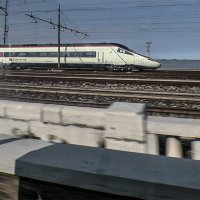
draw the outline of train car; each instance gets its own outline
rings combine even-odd
[[[60,65],[62,69],[76,68],[77,69],[86,68],[104,70],[112,70],[131,71],[135,70],[156,69],[160,67],[160,63],[159,63],[154,60],[143,55],[141,55],[131,50],[127,47],[123,45],[115,43],[89,43],[87,44],[65,44],[60,46]],[[20,68],[56,68],[58,61],[58,45],[15,45],[13,46],[0,46],[0,65],[4,68],[9,68],[13,69]]]

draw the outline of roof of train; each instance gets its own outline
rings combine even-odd
[[[59,46],[66,46],[64,47],[72,46],[81,47],[86,46],[90,47],[91,45],[91,47],[96,46],[109,46],[114,45],[112,46],[117,46],[130,51],[131,50],[127,47],[121,44],[115,43],[75,43],[73,44],[62,44]],[[17,45],[19,44],[15,45],[15,44],[13,45],[0,45],[1,48],[10,47],[55,47],[59,45],[57,44],[29,44]]]

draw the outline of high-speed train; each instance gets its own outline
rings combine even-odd
[[[115,43],[88,43],[86,44],[66,44],[60,46],[60,67],[63,69],[67,69],[72,68],[81,69],[85,68],[106,70],[114,70],[129,71],[151,69],[155,69],[160,68],[161,64],[152,59],[143,55],[137,53],[133,51],[127,47],[123,45]],[[20,68],[56,68],[58,63],[58,46],[49,44],[50,45],[28,45],[0,46],[0,66],[4,68],[9,68],[13,69]]]

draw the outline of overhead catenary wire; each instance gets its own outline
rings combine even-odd
[[[5,13],[2,15],[8,15],[7,10],[6,8],[0,6],[0,10],[1,10]]]
[[[72,33],[76,33],[84,36],[87,37],[89,36],[87,33],[81,32],[77,30],[70,28],[66,26],[60,25],[58,23],[54,23],[50,20],[46,20],[32,15],[32,13],[30,14],[26,14],[24,15],[31,17],[36,23],[37,21],[37,20],[47,23],[51,24],[49,25],[53,25],[57,27],[58,27],[71,31]]]
[[[60,5],[59,3],[58,12],[58,23],[55,23],[51,21],[51,18],[50,20],[46,20],[32,15],[32,11],[31,14],[26,14],[24,15],[28,16],[33,19],[36,24],[39,21],[41,21],[49,24],[53,26],[54,28],[57,27],[58,33],[58,69],[60,69],[60,34],[61,28],[71,31],[71,32],[79,34],[84,36],[86,37],[90,36],[86,33],[84,33],[74,29],[70,28],[66,26],[62,26],[61,23],[60,15],[61,9],[60,10]]]

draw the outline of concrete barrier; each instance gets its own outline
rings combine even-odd
[[[0,134],[17,135],[27,135],[29,132],[29,123],[24,121],[9,119],[4,118],[0,118]]]
[[[159,117],[149,116],[147,122],[147,132],[149,133],[163,135],[175,136],[189,138],[200,138],[200,119],[195,119],[181,118],[163,117]]]
[[[47,104],[42,107],[42,122],[47,123],[58,124],[62,124],[62,112],[63,106],[61,105],[49,105]]]
[[[53,144],[49,143],[48,143],[44,141],[40,140],[26,139],[22,139],[14,137],[9,137],[11,136],[5,137],[5,135],[1,136],[0,134],[0,144],[1,142],[0,149],[0,157],[3,161],[4,162],[0,162],[0,171],[6,173],[10,174],[15,175],[16,167],[16,160],[26,154],[30,152]]]
[[[69,106],[65,106],[62,110],[63,122],[64,125],[80,125],[88,127],[91,127],[99,129],[100,127],[100,129],[104,128],[105,122],[105,109],[94,108],[82,107]]]
[[[43,106],[43,104],[36,103],[18,102],[12,102],[11,104],[7,104],[6,102],[6,117],[8,118],[21,120],[28,121],[34,120],[39,121],[41,120],[41,110]]]
[[[158,117],[146,116],[145,109],[145,104],[124,103],[118,102],[105,109],[67,106],[58,105],[38,104],[8,101],[0,100],[0,134],[6,134],[24,138],[39,138],[46,141],[65,143],[97,147],[103,147],[117,150],[151,154],[156,155],[160,155],[160,145],[165,151],[167,156],[172,154],[168,152],[179,151],[180,155],[184,155],[182,148],[179,148],[181,145],[166,145],[162,138],[172,137],[177,139],[180,143],[184,140],[188,140],[188,142],[193,142],[192,149],[188,149],[189,155],[192,150],[191,158],[200,159],[200,151],[197,144],[200,137],[200,119],[187,119],[167,117]]]
[[[114,138],[123,140],[124,139],[140,141],[142,142],[146,139],[145,128],[144,120],[145,118],[145,104],[140,104],[124,103],[118,102],[110,106],[106,113],[106,129],[105,136],[108,138]]]
[[[0,103],[0,117],[5,117],[6,113],[6,102],[8,101],[5,101],[1,100]]]
[[[4,136],[0,136],[0,157],[5,162],[0,162],[0,171],[4,173],[12,174],[16,176],[54,183],[68,186],[106,193],[135,198],[139,198],[147,200],[173,199],[180,200],[198,200],[200,195],[200,183],[196,175],[200,173],[200,161],[173,158],[143,154],[111,150],[107,149],[65,144],[55,144],[39,140],[29,139],[12,138]],[[38,195],[43,198],[42,194],[38,190]]]
[[[104,134],[105,140],[105,147],[111,149],[116,149],[126,151],[136,152],[143,153],[147,153],[146,144],[146,140],[145,113],[145,104],[140,104],[124,103],[118,102],[110,106],[106,113],[106,123],[105,136]]]
[[[102,142],[103,135],[103,131],[102,130],[86,128],[84,127],[80,127],[69,125],[71,126],[61,126],[53,124],[45,124],[41,122],[34,121],[30,121],[30,131],[31,135],[32,135],[43,140],[48,141],[63,143],[67,143],[81,145],[97,147],[99,147]]]
[[[112,149],[116,150],[132,152],[143,153],[147,153],[147,146],[145,142],[132,141],[128,140],[119,140],[111,138],[105,138],[105,147],[109,149]]]

